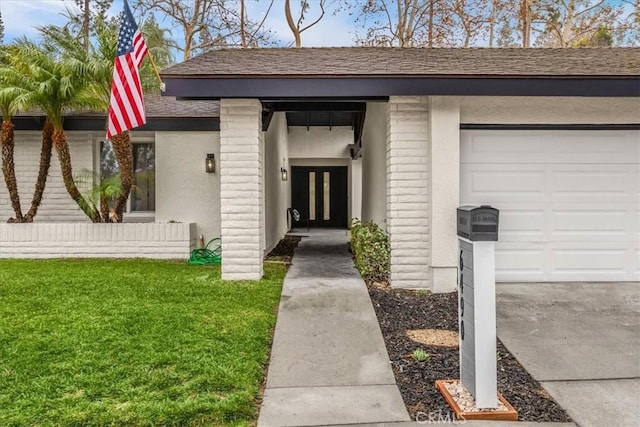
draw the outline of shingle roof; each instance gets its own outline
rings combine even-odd
[[[167,77],[183,77],[187,76],[204,77],[274,77],[278,76],[297,77],[337,77],[444,76],[524,77],[567,76],[612,76],[621,77],[640,75],[640,48],[465,48],[396,48],[344,47],[340,48],[297,48],[225,49],[210,51],[164,70],[161,74]]]
[[[219,101],[205,100],[179,100],[174,97],[155,95],[145,95],[145,107],[147,117],[158,118],[194,118],[219,117],[220,109]]]
[[[205,100],[179,100],[174,97],[164,97],[153,94],[144,96],[146,114],[147,118],[202,118],[219,117],[219,101]],[[65,115],[68,117],[107,117],[107,112],[86,110],[84,111],[73,111]],[[15,116],[42,116],[45,114],[38,110],[29,110],[31,111],[20,112]]]

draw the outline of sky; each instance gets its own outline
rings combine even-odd
[[[5,42],[10,42],[17,37],[26,36],[30,38],[38,37],[36,27],[50,24],[63,25],[66,21],[62,14],[66,7],[76,8],[74,0],[0,0],[0,8],[5,27]],[[354,30],[353,18],[345,14],[341,16],[335,16],[331,13],[326,13],[320,23],[306,31],[302,35],[303,46],[307,47],[328,46],[353,46]],[[270,28],[284,44],[293,42],[293,38],[284,18],[284,0],[276,0],[266,22],[266,28]],[[257,1],[246,1],[250,16],[253,20],[266,10],[270,1],[261,0]],[[115,0],[109,13],[116,15],[122,11],[122,0]],[[311,0],[312,8],[309,14],[310,18],[317,16],[318,8],[315,0]],[[298,2],[292,1],[293,14]],[[169,24],[160,23],[165,27]]]

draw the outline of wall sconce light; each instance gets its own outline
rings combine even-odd
[[[211,153],[206,155],[205,166],[206,172],[209,173],[215,173],[215,155]]]
[[[288,172],[285,168],[281,168],[281,177],[282,181],[287,181],[288,179]]]

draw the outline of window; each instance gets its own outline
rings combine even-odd
[[[129,199],[127,209],[128,212],[151,212],[155,211],[155,144],[151,143],[136,143],[132,143],[133,157],[133,168],[134,172],[133,187]],[[101,142],[100,157],[100,177],[105,178],[113,177],[118,174],[119,170],[115,155],[111,143],[107,141]]]

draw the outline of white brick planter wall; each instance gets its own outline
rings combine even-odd
[[[195,242],[195,223],[138,223],[116,224],[60,223],[6,224],[0,225],[0,258],[134,258],[173,259],[187,259]]]

